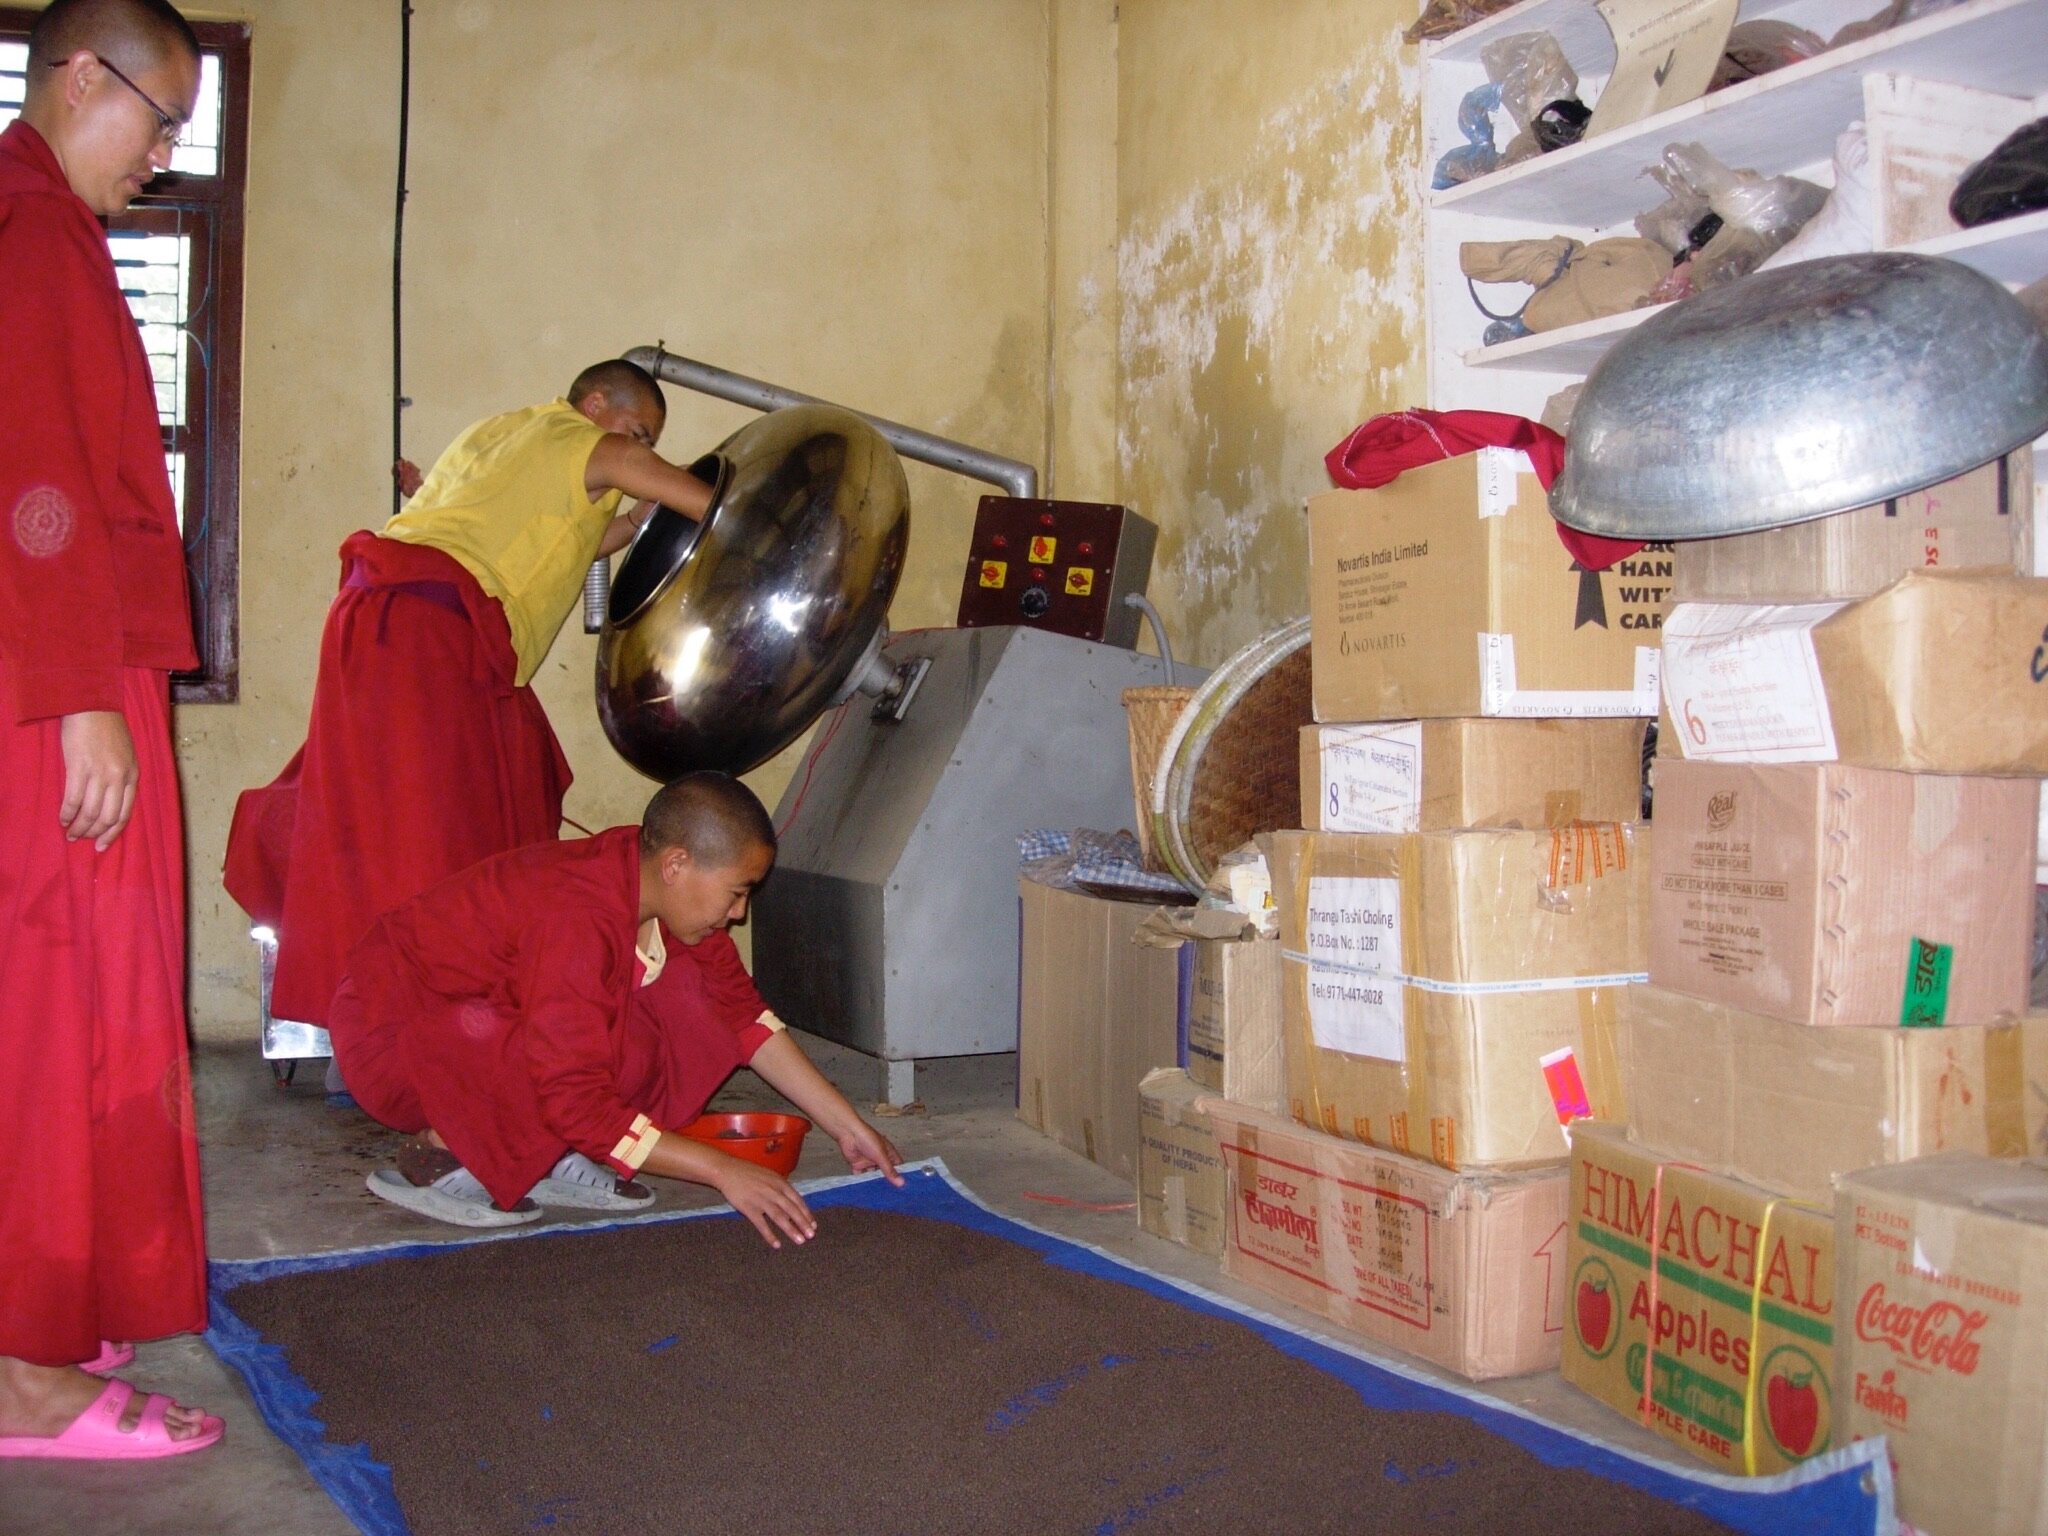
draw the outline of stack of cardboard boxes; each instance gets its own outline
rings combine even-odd
[[[2016,1158],[2035,1144],[2044,1106],[2032,1102],[2048,1022],[2027,1021],[2039,776],[2048,770],[2047,582],[2029,578],[2031,469],[2022,455],[1911,499],[1787,529],[1676,548],[1677,606],[1664,631],[1666,717],[1655,774],[1655,844],[1649,860],[1649,978],[1621,1010],[1627,1127],[1581,1127],[1574,1136],[1567,1268],[1572,1295],[1565,1378],[1733,1473],[1772,1473],[1863,1435],[1890,1433],[1904,1515],[1942,1532],[1993,1529],[1974,1497],[1988,1484],[1954,1464],[1957,1413],[1987,1429],[2008,1411],[2003,1374],[1962,1371],[1953,1345],[1944,1365],[1909,1358],[1935,1324],[1919,1287],[1954,1302],[1975,1261],[1955,1238],[1978,1171],[1856,1174],[1940,1152]],[[1985,1434],[1986,1477],[2013,1447]],[[2033,1457],[2043,1446],[2039,1386],[2031,1399]]]
[[[1312,652],[1316,719],[1301,737],[1302,828],[1264,838],[1279,922],[1277,974],[1261,1017],[1285,1067],[1278,1093],[1258,1104],[1155,1076],[1141,1171],[1141,1205],[1171,1233],[1171,1191],[1206,1135],[1220,1160],[1214,1219],[1201,1224],[1230,1275],[1316,1311],[1358,1333],[1477,1379],[1555,1365],[1563,1332],[1566,1120],[1587,1113],[1618,1114],[1617,999],[1645,969],[1645,838],[1638,824],[1644,718],[1653,712],[1669,554],[1656,550],[1602,575],[1580,571],[1557,539],[1542,488],[1519,453],[1488,451],[1409,472],[1383,490],[1333,492],[1310,503]]]
[[[1645,552],[1597,576],[1572,565],[1521,456],[1492,450],[1407,472],[1385,490],[1321,495],[1309,504],[1315,725],[1301,736],[1302,828],[1264,836],[1278,938],[1213,913],[1128,922],[1151,968],[1139,1056],[1155,1064],[1132,1105],[1140,1217],[1148,1229],[1220,1258],[1226,1274],[1473,1379],[1561,1366],[1567,1379],[1727,1472],[1770,1474],[1861,1436],[1889,1435],[1903,1515],[1934,1533],[2048,1529],[2048,1168],[2023,1156],[2048,1152],[2048,1018],[2026,1018],[2040,776],[2048,773],[2048,584],[2031,570],[2031,467],[2024,454],[1918,496],[1790,529]],[[1643,718],[1667,703],[1655,772],[1655,833],[1638,822]]]

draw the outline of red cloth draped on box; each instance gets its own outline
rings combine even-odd
[[[1326,468],[1333,482],[1343,488],[1378,488],[1408,469],[1493,446],[1523,450],[1540,482],[1547,492],[1563,469],[1566,439],[1542,424],[1511,414],[1468,410],[1444,412],[1414,409],[1373,417],[1355,429],[1325,456]],[[1611,539],[1581,531],[1557,522],[1558,538],[1583,570],[1599,572],[1643,549],[1643,542]]]
[[[636,953],[640,871],[637,828],[623,826],[591,837],[526,848],[475,866],[382,918],[354,953],[330,1019],[338,1061],[362,1108],[394,1129],[413,1133],[431,1126],[501,1205],[512,1206],[570,1147],[629,1176],[639,1165],[630,1155],[643,1129],[673,1130],[693,1120],[726,1077],[769,1038],[768,1011],[726,932],[716,932],[691,946],[667,936],[664,968],[648,986]]]
[[[273,782],[239,797],[229,837],[223,883],[246,913],[277,931],[278,950],[272,1016],[324,1024],[350,951],[378,916],[456,871],[497,853],[557,836],[570,770],[536,696],[514,682],[515,661],[503,612],[459,563],[442,551],[358,532],[341,546],[342,585],[325,621],[307,741]]]

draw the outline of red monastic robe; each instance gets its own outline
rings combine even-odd
[[[337,1057],[351,1092],[366,1111],[394,1129],[413,1133],[431,1126],[501,1205],[510,1207],[570,1148],[631,1176],[652,1146],[649,1130],[674,1130],[694,1119],[727,1076],[747,1061],[778,1026],[722,929],[690,947],[665,934],[666,964],[645,987],[636,951],[640,869],[637,827],[621,827],[587,838],[526,847],[465,870],[379,920],[354,954],[328,1021]]]
[[[0,570],[0,1171],[0,1355],[52,1366],[93,1358],[102,1341],[156,1337],[205,1327],[205,1282],[200,1188],[186,1046],[182,831],[168,710],[168,671],[195,666],[183,557],[147,360],[118,286],[102,226],[69,188],[47,143],[23,122],[0,134]],[[58,818],[64,783],[60,719],[70,713],[119,710],[133,739],[140,774],[132,817],[106,853],[64,838]]]
[[[342,584],[325,623],[307,741],[274,782],[240,796],[229,835],[224,882],[231,897],[279,935],[272,1015],[324,1025],[350,951],[380,915],[479,859],[556,836],[571,772],[536,696],[514,682],[516,663],[503,610],[456,560],[440,550],[356,532],[341,546]]]

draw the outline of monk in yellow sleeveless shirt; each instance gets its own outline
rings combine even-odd
[[[653,452],[666,416],[659,384],[636,365],[614,360],[583,371],[563,399],[486,418],[459,435],[381,534],[357,532],[342,545],[342,586],[326,618],[307,742],[274,782],[241,795],[230,836],[224,877],[231,896],[278,937],[272,1015],[323,1025],[350,951],[378,916],[447,876],[497,852],[556,837],[570,769],[529,683],[574,606],[590,562],[625,545],[657,503],[699,520],[709,508],[711,488]],[[640,498],[630,515],[618,512],[625,496]]]

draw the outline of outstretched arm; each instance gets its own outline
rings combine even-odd
[[[781,1247],[783,1235],[800,1245],[816,1234],[816,1221],[803,1199],[785,1179],[767,1168],[736,1158],[679,1132],[662,1134],[640,1167],[642,1173],[699,1183],[717,1189],[736,1210],[746,1217],[772,1249]]]
[[[585,467],[585,490],[593,499],[613,489],[645,501],[660,503],[693,520],[701,521],[711,507],[712,487],[688,471],[664,459],[636,439],[620,433],[606,433],[593,449]]]
[[[892,1143],[861,1118],[841,1093],[815,1067],[787,1031],[778,1031],[758,1048],[749,1064],[755,1072],[792,1102],[837,1142],[850,1168],[856,1172],[879,1169],[891,1183],[900,1186],[903,1181],[895,1166],[903,1159]]]

